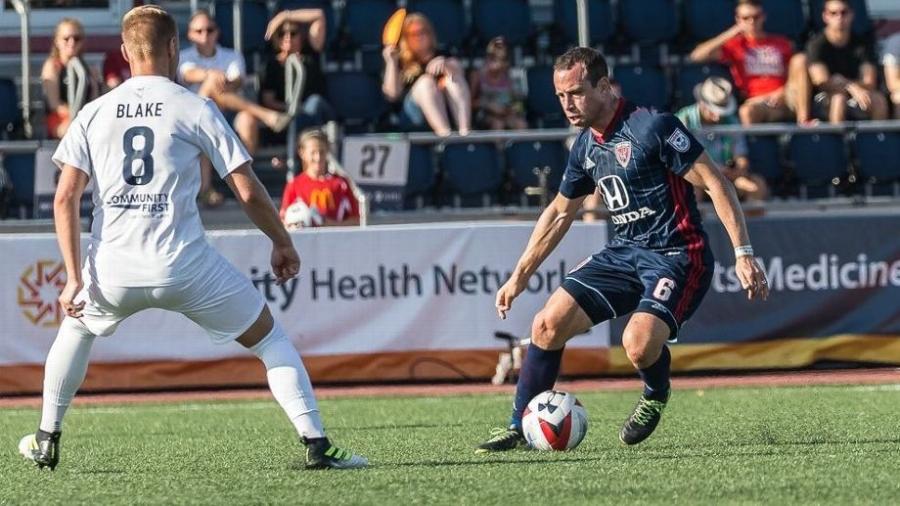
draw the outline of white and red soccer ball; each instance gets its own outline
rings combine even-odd
[[[573,449],[579,445],[586,435],[588,424],[587,414],[584,408],[573,394],[552,390],[548,390],[534,397],[523,412],[522,429],[527,442],[533,449],[549,451],[563,451]]]

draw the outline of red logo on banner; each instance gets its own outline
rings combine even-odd
[[[621,142],[615,145],[615,155],[618,162],[623,168],[627,168],[628,165],[631,159],[632,151],[632,144],[628,141],[624,141],[626,142]]]
[[[45,327],[58,327],[63,317],[62,310],[58,302],[59,295],[66,283],[66,276],[63,262],[51,260],[39,260],[25,269],[20,278],[20,282],[17,288],[17,301],[25,317],[35,325]]]

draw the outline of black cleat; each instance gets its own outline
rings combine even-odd
[[[303,443],[307,445],[306,461],[305,466],[308,469],[354,469],[363,468],[368,466],[368,460],[364,457],[357,455],[352,452],[335,446],[330,443],[326,437],[321,439],[309,440],[304,439]]]
[[[58,464],[60,456],[60,442],[61,432],[48,433],[39,429],[36,433],[27,435],[20,440],[19,445],[19,452],[24,458],[33,462],[39,468],[49,467],[52,472]]]
[[[664,409],[669,398],[669,393],[667,392],[663,400],[654,400],[642,395],[629,418],[625,422],[620,432],[620,440],[627,445],[634,445],[640,443],[649,437],[653,433],[661,418]]]
[[[524,446],[526,443],[525,439],[520,429],[511,426],[507,428],[495,428],[491,430],[491,437],[485,442],[480,445],[475,449],[476,453],[487,453],[507,451],[515,449],[520,446]]]

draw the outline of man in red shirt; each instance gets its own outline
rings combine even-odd
[[[793,44],[783,36],[766,34],[763,29],[766,17],[759,0],[738,0],[735,12],[736,24],[719,35],[698,45],[690,55],[690,60],[696,62],[719,61],[729,66],[735,85],[745,101],[738,110],[742,124],[785,121],[794,117],[799,125],[810,122],[810,87],[805,54],[794,54]]]
[[[282,219],[289,229],[315,225],[316,219],[310,219],[308,224],[294,220],[288,209],[299,201],[309,208],[312,213],[316,213],[323,219],[321,225],[359,225],[359,203],[353,192],[350,182],[342,176],[329,172],[328,165],[329,142],[326,135],[319,129],[304,131],[298,141],[298,151],[304,171],[286,185],[282,200],[281,213]]]

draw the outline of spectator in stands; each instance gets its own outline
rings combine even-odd
[[[848,0],[828,0],[824,3],[822,15],[825,25],[824,31],[810,39],[807,45],[810,78],[817,92],[814,101],[818,114],[833,123],[839,123],[846,120],[886,119],[888,115],[887,100],[878,90],[878,79],[874,41],[870,38],[852,34],[851,27],[854,13]]]
[[[263,107],[244,98],[241,92],[246,72],[243,56],[230,49],[224,48],[218,45],[218,27],[208,11],[199,10],[191,16],[188,25],[188,38],[193,45],[181,51],[177,77],[187,88],[202,96],[212,98],[223,112],[237,113],[234,119],[235,130],[251,153],[256,150],[258,139],[257,120],[276,132],[284,130],[292,119],[285,113]]]
[[[719,35],[698,45],[690,54],[690,60],[696,62],[719,61],[729,66],[734,82],[744,101],[738,110],[741,123],[779,122],[794,119],[800,124],[810,123],[810,87],[806,67],[806,55],[794,54],[793,45],[786,37],[765,33],[764,26],[766,16],[760,0],[737,0],[735,12],[736,24]]]
[[[123,54],[121,48],[117,48],[109,51],[105,54],[102,71],[104,82],[107,88],[111,90],[115,88],[131,77],[130,67]]]
[[[746,139],[740,134],[715,134],[705,135],[701,132],[697,132],[697,138],[704,146],[711,159],[718,163],[724,174],[734,185],[741,200],[765,200],[768,194],[768,189],[764,178],[752,173],[750,169]],[[735,116],[736,104],[732,84],[726,79],[719,77],[710,77],[695,87],[694,92],[696,103],[681,109],[676,115],[690,129],[698,131],[708,126],[723,125],[740,125],[739,119]],[[696,193],[698,200],[705,198],[705,192],[698,189]]]
[[[328,160],[330,148],[326,134],[321,129],[311,129],[300,133],[297,144],[303,171],[286,185],[283,196],[280,215],[289,229],[298,228],[303,225],[289,220],[288,208],[300,201],[323,219],[322,225],[359,225],[359,203],[353,192],[352,186],[348,179],[329,171]]]
[[[523,97],[510,75],[510,64],[508,47],[503,37],[494,37],[487,46],[484,65],[470,75],[470,86],[473,106],[476,113],[476,120],[487,128],[493,130],[516,129],[527,129],[527,123],[524,116]]]
[[[325,15],[323,9],[299,9],[279,12],[268,24],[266,38],[271,41],[274,52],[265,61],[260,77],[260,102],[263,107],[278,111],[287,111],[285,83],[285,65],[289,55],[298,55],[304,70],[305,78],[298,115],[297,123],[300,128],[323,125],[335,119],[334,110],[325,99],[326,91],[325,77],[320,64],[320,54],[324,47],[326,36],[326,28]],[[262,133],[264,144],[285,144],[286,137],[266,128]]]
[[[884,43],[883,61],[886,86],[889,92],[891,101],[893,105],[894,118],[900,119],[900,32],[899,32],[886,39]]]
[[[407,16],[404,21],[399,44],[385,46],[383,54],[386,66],[382,91],[390,102],[404,101],[402,107],[404,122],[417,126],[423,126],[426,122],[437,135],[446,136],[451,134],[451,125],[448,113],[448,107],[460,134],[467,135],[471,128],[471,101],[469,88],[459,61],[451,57],[439,54],[434,30],[427,18],[420,14],[414,13]]]
[[[43,92],[47,109],[47,127],[50,138],[62,138],[69,126],[71,119],[68,98],[70,84],[67,75],[67,66],[71,61],[80,60],[87,71],[83,104],[99,96],[101,92],[101,79],[96,70],[89,67],[82,58],[85,34],[82,24],[77,19],[65,18],[56,25],[50,55],[43,65],[41,73]]]

